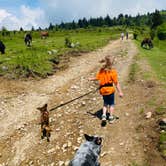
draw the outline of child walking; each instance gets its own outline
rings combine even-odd
[[[113,114],[114,110],[114,95],[115,91],[114,84],[118,92],[120,97],[123,97],[123,94],[120,85],[118,81],[117,75],[117,71],[116,70],[112,68],[113,62],[113,58],[110,56],[106,56],[105,59],[101,60],[100,63],[104,63],[104,64],[97,74],[95,78],[91,78],[88,80],[98,80],[99,82],[100,87],[99,88],[100,94],[102,95],[103,99],[103,108],[102,121],[102,125],[105,125],[106,123],[106,119],[107,107],[109,110],[110,115],[109,118],[109,122],[112,123],[113,123],[115,119],[114,118]]]

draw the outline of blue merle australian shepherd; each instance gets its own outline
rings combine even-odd
[[[69,166],[100,166],[100,164],[98,160],[100,152],[101,152],[101,148],[102,138],[100,137],[90,136],[86,134],[84,134],[86,141],[83,143],[82,143],[80,147],[77,151],[73,159],[70,161]]]

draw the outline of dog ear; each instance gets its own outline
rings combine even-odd
[[[100,145],[101,145],[102,141],[102,138],[101,137],[97,137],[95,140],[95,144]]]
[[[41,107],[37,107],[37,109],[41,111],[46,110],[47,110],[47,102],[45,105]]]
[[[90,136],[86,134],[84,134],[85,139],[88,141],[93,141],[94,137],[92,136]]]

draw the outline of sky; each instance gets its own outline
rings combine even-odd
[[[37,28],[41,27],[42,28],[48,27],[50,23],[57,24],[62,22],[69,22],[74,20],[76,21],[81,18],[86,17],[87,19],[91,17],[100,17],[100,16],[104,17],[108,14],[112,17],[117,17],[120,13],[127,14],[134,16],[138,14],[143,14],[149,12],[154,12],[155,9],[160,10],[166,10],[166,0],[0,0],[0,30],[3,26],[9,30],[19,30],[21,26],[25,30],[31,29],[32,27]]]

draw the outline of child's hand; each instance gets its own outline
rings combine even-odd
[[[97,79],[95,78],[88,78],[88,81],[95,81]]]
[[[123,98],[121,97],[123,97],[123,93],[121,91],[119,94],[119,97]]]

